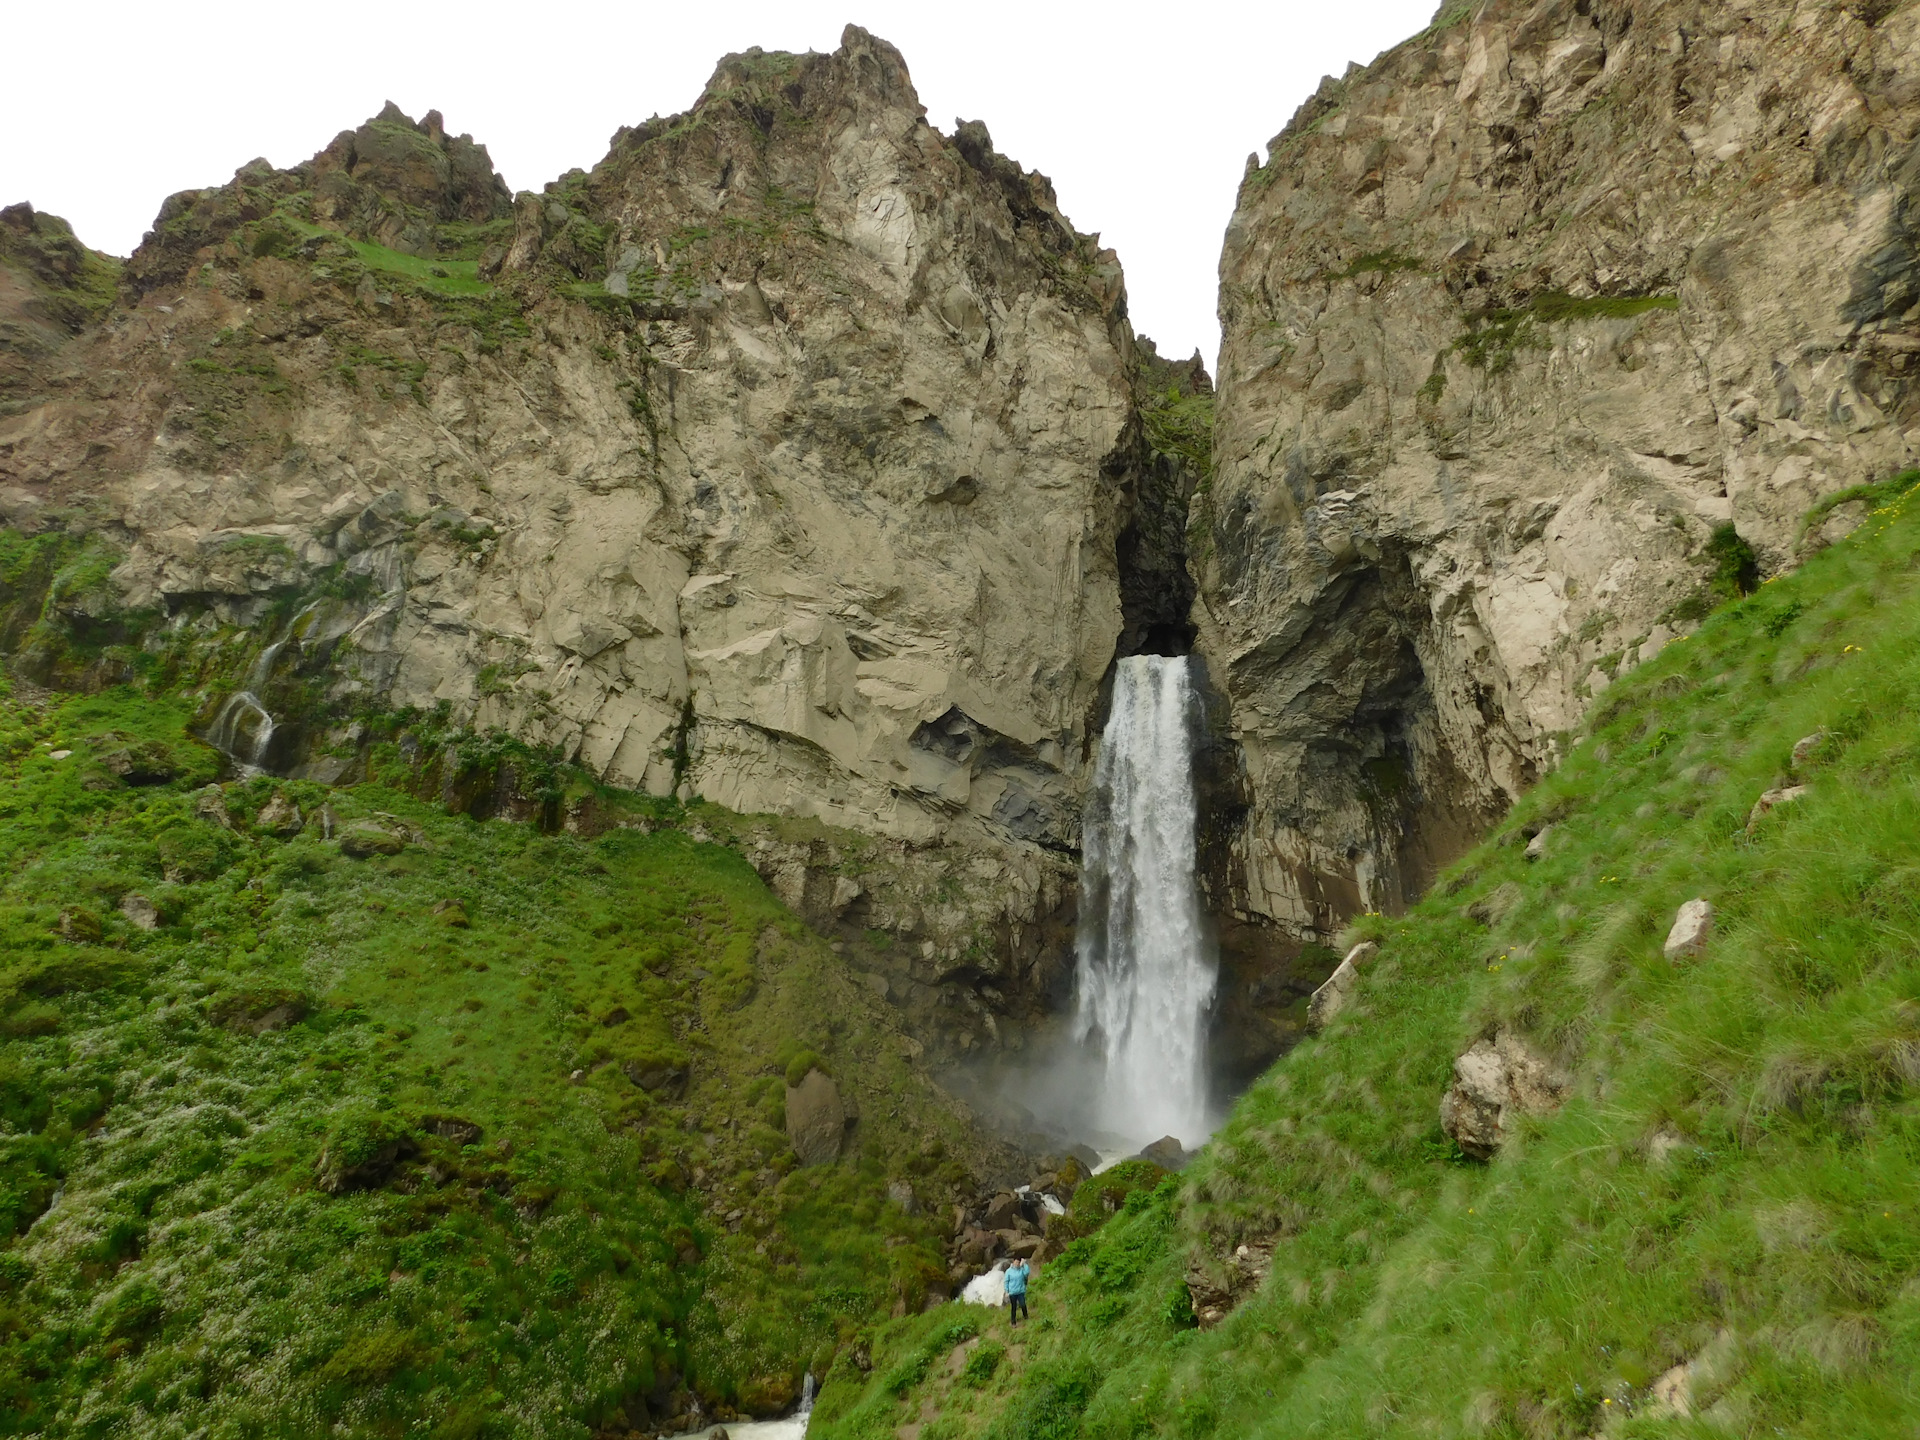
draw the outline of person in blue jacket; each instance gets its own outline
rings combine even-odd
[[[1017,1325],[1020,1318],[1027,1315],[1027,1292],[1030,1269],[1028,1262],[1022,1258],[1016,1260],[1005,1272],[1005,1291],[1010,1314],[1010,1325]]]

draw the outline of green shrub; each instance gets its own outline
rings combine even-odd
[[[359,1104],[336,1113],[331,1119],[315,1167],[316,1182],[330,1194],[381,1181],[387,1168],[414,1143],[413,1132],[397,1115]]]
[[[1168,1173],[1147,1160],[1133,1159],[1120,1162],[1082,1182],[1075,1191],[1069,1210],[1070,1216],[1083,1233],[1096,1229],[1112,1214],[1119,1210],[1135,1191],[1151,1191],[1159,1185]]]
[[[984,1387],[994,1378],[1006,1354],[1006,1347],[998,1341],[981,1341],[968,1357],[961,1374],[962,1382],[975,1388]]]
[[[212,879],[223,873],[234,861],[238,846],[227,832],[201,821],[180,820],[157,836],[157,851],[168,879],[192,883]]]
[[[818,1069],[824,1074],[830,1074],[825,1059],[812,1049],[803,1049],[786,1062],[785,1069],[786,1084],[791,1089],[799,1086],[811,1070]]]
[[[985,1430],[986,1440],[1071,1440],[1079,1434],[1080,1422],[1098,1386],[1098,1375],[1090,1361],[1083,1359],[1064,1363],[1034,1364],[1025,1374],[1008,1408]]]
[[[1752,548],[1738,533],[1731,522],[1716,526],[1703,550],[1714,566],[1708,583],[1710,588],[1723,599],[1737,599],[1753,592],[1758,587],[1758,560]]]

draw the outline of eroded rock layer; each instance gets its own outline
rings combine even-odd
[[[1234,909],[1302,936],[1324,936],[1355,910],[1397,907],[1557,755],[1558,739],[1617,674],[1689,630],[1719,590],[1740,589],[1743,541],[1766,574],[1820,541],[1797,530],[1814,501],[1898,470],[1915,455],[1916,252],[1910,212],[1920,176],[1915,88],[1920,9],[1876,4],[1583,0],[1448,6],[1428,31],[1319,91],[1246,175],[1222,260],[1223,347],[1213,481],[1194,517],[1200,644],[1230,705],[1248,806],[1228,860]]]

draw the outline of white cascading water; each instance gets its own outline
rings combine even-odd
[[[1195,702],[1186,657],[1136,656],[1118,661],[1109,720],[1102,735],[1084,827],[1076,980],[1075,1038],[1099,1046],[1105,1077],[1097,1102],[1101,1129],[1144,1143],[1170,1134],[1192,1149],[1211,1132],[1204,1039],[1218,968],[1203,914],[1196,877]]]
[[[265,647],[250,669],[246,688],[231,695],[217,714],[206,735],[208,742],[231,758],[243,775],[252,776],[264,773],[263,767],[276,725],[275,719],[265,708],[253,687],[264,686],[271,677],[278,656],[291,640],[284,638]],[[294,617],[295,624],[316,606],[310,605]]]

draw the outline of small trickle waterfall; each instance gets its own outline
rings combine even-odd
[[[1200,902],[1196,873],[1194,766],[1196,704],[1185,657],[1135,656],[1118,661],[1109,720],[1103,733],[1084,825],[1076,981],[1075,1038],[1099,1047],[1105,1080],[1097,1101],[1101,1128],[1143,1143],[1169,1134],[1194,1147],[1210,1132],[1204,1038],[1218,967]]]
[[[236,692],[225,701],[206,733],[207,741],[228,756],[244,774],[257,774],[261,772],[276,725],[274,718],[266,709],[252,687],[264,685],[271,676],[275,661],[289,640],[283,639],[265,647],[250,669],[247,679],[248,687]]]
[[[229,757],[244,774],[259,774],[275,728],[274,720],[252,690],[240,690],[226,700],[206,733],[207,742]]]

